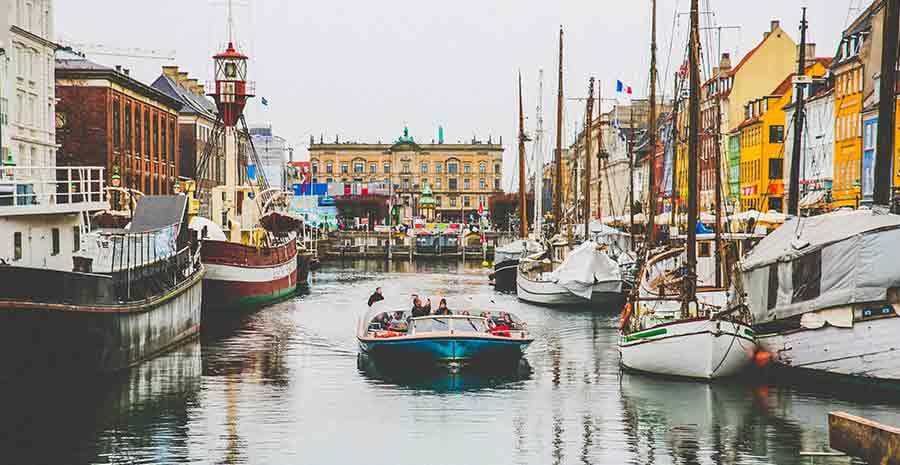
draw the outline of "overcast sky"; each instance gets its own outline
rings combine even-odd
[[[258,94],[270,102],[262,108],[258,98],[248,108],[249,124],[269,123],[296,147],[295,156],[305,158],[309,136],[372,142],[394,140],[406,122],[417,141],[428,142],[435,138],[438,124],[444,125],[447,142],[504,137],[507,173],[511,172],[515,155],[516,113],[516,70],[523,72],[528,125],[532,127],[537,103],[538,69],[545,69],[544,116],[548,148],[554,132],[558,27],[563,25],[566,35],[564,65],[567,96],[585,96],[588,76],[593,75],[602,81],[604,96],[613,96],[617,78],[633,86],[635,98],[646,96],[649,61],[650,0],[552,0],[455,0],[447,3],[430,0],[234,0],[238,42],[252,58],[250,72]],[[211,54],[225,39],[225,0],[116,0],[69,0],[56,0],[56,35],[75,43],[101,44],[107,47],[174,50],[178,65],[202,81],[212,80]],[[703,25],[740,26],[740,30],[722,31],[722,49],[732,53],[734,63],[759,41],[773,19],[780,19],[783,28],[797,41],[801,7],[808,6],[809,40],[818,44],[818,56],[832,56],[851,7],[869,5],[872,0],[701,0],[701,10],[715,13],[701,17]],[[690,0],[658,0],[659,72],[663,80],[683,58],[688,18],[675,12],[688,12]],[[152,83],[165,62],[93,55],[97,62],[128,65],[139,79]],[[584,112],[582,103],[572,103],[566,112],[566,132],[571,140],[575,120]],[[712,31],[702,45],[715,57],[719,39]]]

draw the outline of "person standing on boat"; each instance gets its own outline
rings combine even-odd
[[[442,298],[439,303],[438,309],[433,313],[436,315],[452,315],[452,313],[449,309],[447,305],[447,302],[445,298]]]
[[[369,297],[368,302],[368,306],[370,307],[375,303],[384,300],[382,289],[381,287],[377,287],[372,295]]]
[[[413,295],[413,305],[411,310],[411,314],[412,318],[424,316],[428,316],[430,313],[429,309],[424,305],[421,298],[417,295]]]

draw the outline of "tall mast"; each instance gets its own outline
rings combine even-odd
[[[797,70],[797,82],[795,86],[796,108],[794,115],[793,142],[788,191],[788,204],[787,213],[800,217],[799,202],[800,192],[799,183],[802,149],[802,133],[805,117],[803,87],[799,78],[805,74],[806,31],[807,26],[805,6],[802,10],[802,19],[800,25],[800,41]]]
[[[699,133],[698,128],[700,123],[699,112],[699,42],[698,38],[699,20],[699,0],[691,0],[690,20],[691,24],[690,33],[689,68],[690,78],[688,159],[688,190],[687,194],[688,204],[687,233],[686,249],[688,270],[685,279],[684,303],[688,304],[695,301],[696,287],[696,226],[698,218],[697,198]]]
[[[562,184],[563,180],[562,153],[563,110],[563,30],[560,26],[559,37],[558,91],[556,131],[555,170],[555,175],[553,215],[556,222],[557,231],[561,231],[562,221]]]
[[[543,69],[539,69],[539,89],[537,109],[537,125],[535,133],[533,149],[535,153],[535,170],[534,193],[534,211],[533,215],[534,223],[534,230],[539,240],[542,236],[543,228],[542,222],[543,218],[543,171],[544,165],[543,161],[544,157],[543,136],[543,114],[542,110],[543,94]]]
[[[227,35],[229,43],[233,43],[233,32],[234,28],[233,9],[232,0],[228,0],[226,8],[227,8]]]
[[[528,227],[527,218],[527,208],[525,147],[526,136],[524,126],[524,118],[521,71],[519,72],[518,79],[518,94],[519,126],[518,148],[519,156],[519,199],[520,221],[520,238],[527,238]]]
[[[715,138],[715,167],[714,171],[715,177],[715,225],[714,229],[715,241],[715,285],[718,289],[722,287],[722,263],[726,256],[722,247],[721,238],[722,220],[721,216],[722,208],[722,187],[721,152],[721,88],[716,84],[716,115]]]
[[[671,198],[670,225],[678,225],[678,164],[679,132],[679,109],[680,85],[678,73],[674,75],[674,83],[673,106],[671,122],[671,135],[670,135],[672,150],[671,179]]]
[[[878,205],[890,206],[891,202],[892,163],[893,159],[895,130],[896,74],[899,14],[900,9],[899,0],[884,0],[885,18],[883,25],[879,112],[877,143],[874,178],[874,203]]]
[[[597,219],[602,223],[602,179],[606,166],[602,162],[604,159],[605,149],[603,143],[603,127],[602,98],[602,83],[597,86],[598,96],[598,145],[597,162],[598,178],[597,201],[598,208]]]
[[[591,217],[590,206],[591,201],[590,192],[591,182],[590,178],[591,168],[592,147],[593,109],[594,77],[590,77],[589,84],[587,104],[585,120],[585,147],[584,156],[583,191],[584,235],[585,242],[590,239],[590,234],[589,225]]]
[[[657,140],[656,89],[656,0],[651,0],[652,8],[651,7],[652,21],[651,45],[650,85],[649,108],[649,120],[648,124],[649,136],[649,153],[650,167],[648,175],[648,179],[649,193],[647,222],[649,246],[652,248],[655,243],[655,227],[656,203],[657,193],[655,189],[655,173]]]
[[[628,205],[629,219],[629,232],[632,251],[635,247],[634,224],[634,155],[633,151],[635,139],[634,114],[634,105],[631,105],[630,109],[629,124],[631,130],[627,140],[627,145],[629,161],[629,167],[628,171],[629,181]]]

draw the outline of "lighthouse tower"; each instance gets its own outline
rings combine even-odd
[[[237,125],[241,122],[244,109],[249,98],[253,96],[252,83],[247,81],[247,56],[235,49],[233,35],[233,19],[231,2],[229,0],[227,24],[228,44],[225,50],[213,56],[215,87],[209,95],[214,99],[218,109],[224,143],[225,161],[225,184],[222,188],[224,196],[213,196],[213,210],[220,212],[214,215],[213,221],[218,222],[231,241],[237,242],[241,241],[241,226],[240,208],[237,192],[245,189],[240,185],[239,170],[247,169],[239,162],[238,145],[239,135]]]

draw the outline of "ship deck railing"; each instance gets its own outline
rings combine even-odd
[[[102,210],[108,208],[106,188],[105,168],[98,166],[1,166],[0,171],[0,216],[64,213],[73,213]]]

